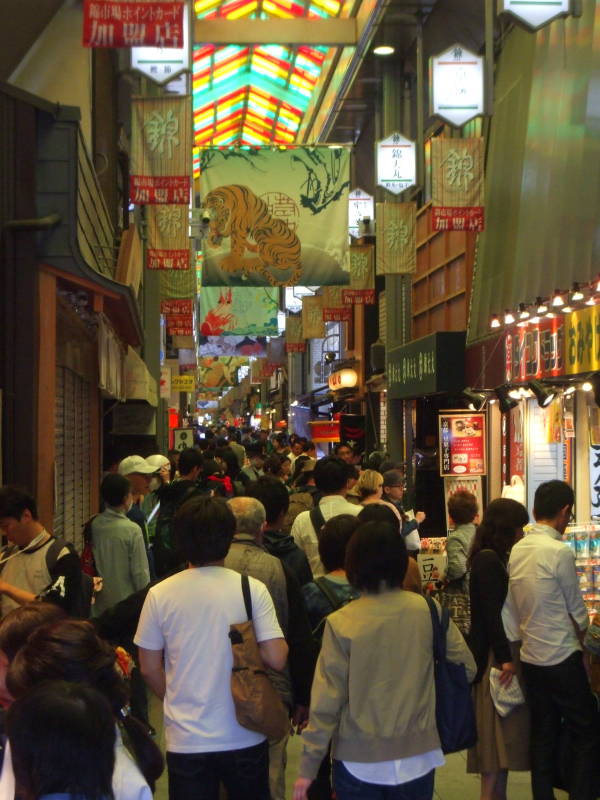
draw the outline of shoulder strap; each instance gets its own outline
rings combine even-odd
[[[445,660],[446,654],[446,637],[449,621],[449,613],[447,608],[441,607],[441,618],[436,604],[431,597],[426,596],[426,601],[428,605],[432,622],[434,659],[438,661]]]
[[[325,519],[321,510],[318,504],[311,509],[309,513],[310,519],[316,534],[318,540],[320,538],[321,529],[325,523]]]
[[[253,618],[252,609],[252,601],[251,596],[248,575],[242,574],[241,578],[242,590],[247,617],[250,622]]]
[[[336,595],[328,584],[328,581],[323,577],[318,577],[314,581],[328,601],[334,611],[340,608],[343,604],[341,600]]]
[[[66,541],[65,539],[52,537],[46,553],[46,565],[50,571],[55,565],[62,550],[66,548],[72,552],[73,547],[72,544]]]

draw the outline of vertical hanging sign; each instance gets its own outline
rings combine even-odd
[[[377,143],[376,147],[377,153],[377,184],[394,194],[398,194],[416,184],[416,147],[415,142],[407,139],[397,132]]]
[[[132,103],[132,143],[130,185],[131,203],[144,204],[189,205],[191,190],[192,151],[191,134],[191,104],[189,96],[165,97],[154,98],[133,98]]]
[[[342,296],[342,287],[329,286],[323,288],[322,303],[322,318],[324,322],[333,321],[341,322],[351,320],[353,315],[352,309],[350,305],[345,305]]]
[[[363,219],[368,218],[372,221],[374,220],[374,198],[359,187],[349,192],[349,233],[356,238],[360,235],[359,228],[359,224]]]
[[[416,269],[416,203],[377,203],[377,246],[376,271],[377,275],[413,273]]]
[[[188,207],[183,205],[149,205],[146,210],[147,220],[148,245],[147,252],[147,269],[165,269],[188,270],[190,266],[190,250],[188,234]]]
[[[167,2],[160,0],[84,0],[83,9],[83,45],[87,47],[100,48],[118,48],[144,46],[159,48],[183,48],[184,0],[171,0]]]
[[[316,295],[314,296],[304,296],[302,299],[302,337],[305,339],[313,338],[318,339],[323,339],[327,333],[323,319],[322,302],[323,298]]]
[[[350,248],[350,289],[342,288],[342,299],[345,304],[360,304],[371,305],[375,304],[374,266],[373,261],[373,248],[370,244],[366,246],[354,246]]]
[[[306,348],[306,342],[302,336],[302,322],[301,315],[288,315],[286,318],[285,341],[285,349],[287,353],[296,352],[305,352]]]
[[[475,138],[465,139],[437,137],[431,140],[432,182],[432,230],[458,230],[479,232],[484,230],[484,138]]]
[[[511,14],[524,22],[533,29],[537,29],[558,17],[569,14],[571,10],[571,0],[500,0],[499,7],[499,13],[506,12]]]
[[[430,83],[431,113],[442,118],[455,126],[460,127],[471,119],[484,113],[484,65],[483,58],[469,51],[461,45],[457,44],[430,59]]]
[[[188,42],[189,32],[189,20],[187,12],[183,14],[183,43],[179,48],[169,47],[131,47],[131,68],[142,73],[158,84],[168,83],[184,71],[190,69],[190,50]]]

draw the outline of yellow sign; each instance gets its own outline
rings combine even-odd
[[[171,379],[171,390],[173,393],[180,392],[195,392],[195,375],[190,373],[191,374],[177,375],[173,375]]]
[[[594,371],[600,369],[600,307],[595,306],[572,312],[567,318],[565,324],[565,374],[576,374]]]

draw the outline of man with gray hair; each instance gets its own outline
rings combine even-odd
[[[283,672],[268,671],[271,679],[289,710],[292,721],[299,733],[307,723],[311,687],[317,653],[299,583],[281,561],[267,552],[262,543],[263,532],[266,525],[266,512],[264,507],[256,498],[242,496],[230,499],[228,503],[236,519],[236,532],[230,549],[225,559],[224,566],[262,581],[267,587],[272,598],[278,620],[289,647],[288,666]],[[269,742],[269,781],[272,800],[285,800],[285,776],[287,735],[282,740]]]

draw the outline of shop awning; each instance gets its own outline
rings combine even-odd
[[[138,354],[129,346],[125,360],[125,392],[126,400],[141,400],[146,402],[150,405],[156,407],[158,403],[158,396],[157,381],[153,378],[144,362]]]

